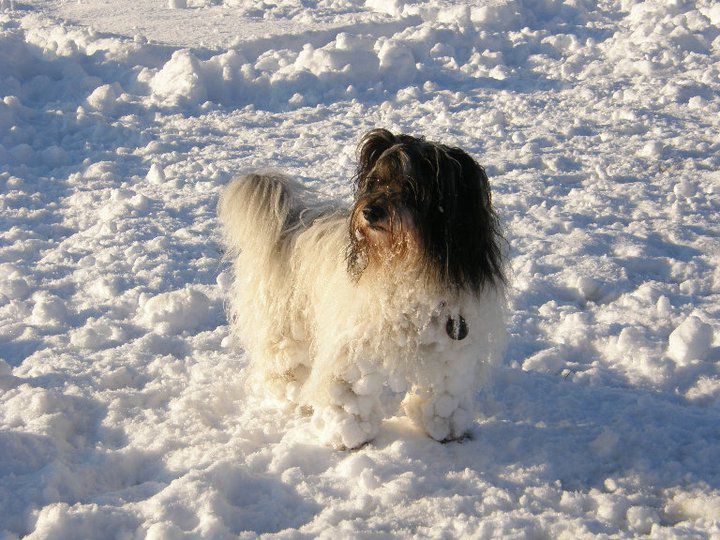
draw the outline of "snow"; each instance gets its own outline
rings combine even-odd
[[[424,0],[213,1],[2,1],[0,9],[0,538],[196,538],[333,536],[510,537],[691,537],[720,535],[720,225],[720,10],[714,1]],[[504,363],[477,398],[480,411],[468,440],[437,444],[399,417],[386,421],[373,442],[354,452],[334,451],[314,439],[308,416],[246,392],[242,380],[247,358],[230,337],[224,309],[231,279],[221,253],[215,212],[219,191],[236,175],[256,167],[283,170],[332,198],[350,201],[355,144],[372,127],[386,127],[462,146],[486,166],[510,248],[510,342]],[[359,393],[380,383],[369,374],[358,374]]]
[[[691,360],[705,360],[713,342],[713,328],[695,316],[690,316],[684,321],[670,334],[669,338],[668,355],[680,363],[684,363]]]

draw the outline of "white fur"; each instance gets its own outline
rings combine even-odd
[[[390,393],[406,396],[402,404],[407,417],[437,441],[463,436],[474,418],[474,392],[486,379],[488,367],[500,357],[505,341],[503,292],[487,286],[479,298],[471,293],[459,294],[439,289],[414,276],[411,268],[394,267],[394,271],[366,269],[356,283],[347,271],[346,255],[349,209],[321,204],[315,194],[291,179],[271,172],[238,178],[227,187],[221,199],[220,214],[225,240],[234,263],[234,278],[230,306],[232,325],[250,356],[250,382],[276,396],[313,409],[313,424],[323,441],[336,447],[356,448],[376,436],[382,418],[395,412],[384,407],[382,398]],[[444,330],[449,316],[463,315],[470,331],[466,339],[453,341]]]

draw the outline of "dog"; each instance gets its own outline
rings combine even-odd
[[[248,353],[250,387],[301,407],[312,415],[311,423],[323,443],[342,449],[356,449],[375,438],[383,418],[397,413],[397,403],[413,423],[438,442],[463,439],[474,419],[475,394],[502,353],[505,342],[505,297],[504,246],[485,170],[464,150],[377,128],[367,133],[358,144],[358,165],[354,180],[354,203],[350,208],[327,201],[297,181],[276,172],[257,172],[232,181],[220,197],[219,214],[227,254],[234,263],[229,305],[231,327]]]

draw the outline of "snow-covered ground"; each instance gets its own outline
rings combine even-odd
[[[0,538],[247,538],[264,533],[289,538],[374,536],[564,538],[607,536],[720,537],[720,5],[710,0],[474,0],[277,0],[172,0],[179,10],[160,0],[0,0]],[[349,200],[355,145],[363,131],[380,126],[462,146],[486,165],[511,249],[512,286],[509,351],[489,390],[478,395],[481,411],[470,440],[443,445],[426,438],[399,417],[385,423],[376,441],[353,453],[318,446],[305,417],[245,395],[240,381],[247,358],[229,338],[223,302],[230,280],[220,249],[215,213],[219,191],[235,174],[257,167],[281,168],[333,197]]]

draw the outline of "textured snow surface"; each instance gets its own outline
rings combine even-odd
[[[0,1],[0,538],[191,538],[361,536],[584,538],[597,536],[703,537],[720,535],[720,7],[709,0],[498,0],[461,3],[449,0],[103,1]],[[464,147],[487,167],[509,243],[512,287],[509,350],[489,389],[477,395],[481,412],[467,441],[442,445],[416,432],[404,418],[387,421],[374,442],[350,454],[323,447],[312,436],[308,418],[244,394],[241,379],[247,358],[229,337],[224,305],[230,278],[220,248],[215,214],[219,190],[239,172],[258,167],[280,168],[332,197],[349,201],[356,140],[372,127],[385,127]]]

